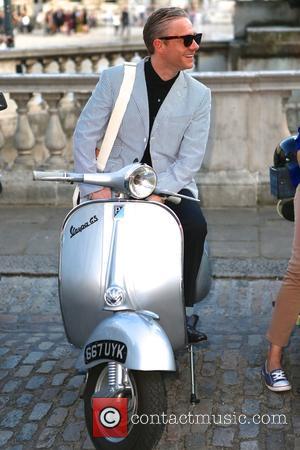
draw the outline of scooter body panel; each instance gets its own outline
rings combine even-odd
[[[176,368],[173,350],[168,337],[161,326],[158,321],[144,314],[131,311],[125,311],[114,314],[100,323],[91,334],[80,354],[75,367],[81,372],[86,371],[96,365],[111,360],[122,363],[123,366],[129,369],[147,371],[175,371]]]
[[[121,201],[103,201],[99,200],[81,204],[70,212],[65,220],[61,236],[61,245],[59,279],[60,302],[66,333],[70,342],[77,347],[82,347],[96,327],[113,313],[104,309],[104,294],[110,282],[109,266],[113,247],[114,246],[113,270],[115,278],[124,290],[131,310],[150,310],[157,314],[174,350],[184,347],[186,342],[185,317],[182,288],[183,242],[181,225],[173,212],[165,206],[154,202],[125,200]]]

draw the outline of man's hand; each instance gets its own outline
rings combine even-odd
[[[158,195],[152,194],[154,195],[150,195],[147,199],[147,201],[154,201],[158,202],[163,203],[165,202],[165,198],[162,197]]]
[[[89,199],[91,200],[102,199],[110,199],[112,196],[111,189],[106,187],[102,189],[94,192],[89,195]]]

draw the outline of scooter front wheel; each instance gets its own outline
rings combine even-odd
[[[167,409],[167,402],[162,374],[159,372],[128,371],[129,384],[131,392],[127,395],[128,401],[128,435],[122,438],[110,437],[93,437],[93,424],[92,396],[97,392],[104,389],[108,386],[108,368],[107,364],[102,364],[90,369],[84,395],[85,416],[87,428],[91,439],[94,445],[97,450],[110,450],[114,449],[125,450],[149,450],[153,449],[161,437],[164,428],[163,419],[163,414]],[[133,414],[135,419],[131,420]]]

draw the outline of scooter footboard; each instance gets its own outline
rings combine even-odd
[[[175,371],[176,369],[174,354],[171,344],[166,334],[158,321],[145,314],[131,311],[122,312],[114,314],[100,323],[95,329],[87,341],[77,360],[76,367],[80,372],[84,372],[100,363],[112,360],[122,364],[125,367],[129,369],[147,371]]]

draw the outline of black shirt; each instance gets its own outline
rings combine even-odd
[[[142,159],[140,163],[145,163],[152,166],[151,156],[150,151],[150,137],[153,124],[156,116],[163,102],[178,76],[179,72],[175,77],[171,79],[166,81],[162,80],[159,76],[155,71],[151,63],[151,58],[145,62],[144,66],[146,83],[147,87],[148,100],[149,112],[149,133],[147,145]]]

